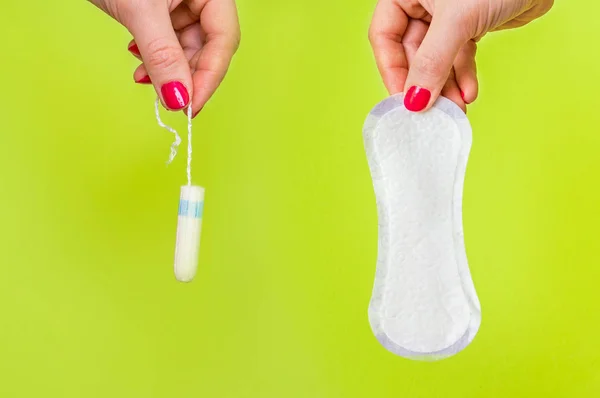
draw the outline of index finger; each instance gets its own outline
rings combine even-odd
[[[201,9],[194,9],[195,1],[191,1],[189,5],[192,12],[199,12],[200,18],[200,24],[207,39],[197,56],[193,58],[191,66],[194,71],[193,76],[193,87],[192,106],[194,114],[198,113],[214,93],[222,81],[229,67],[231,60],[239,45],[240,32],[236,6],[234,0],[210,0],[199,2]]]
[[[408,62],[402,41],[408,25],[408,16],[400,6],[393,0],[380,0],[377,4],[369,31],[369,38],[376,60],[377,65],[385,86],[391,95],[402,92],[409,68]]]

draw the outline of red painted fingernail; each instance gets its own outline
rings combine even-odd
[[[141,78],[135,81],[136,83],[141,84],[150,84],[151,82],[150,76],[146,75]]]
[[[192,119],[193,119],[201,112],[202,108],[196,112],[192,114]],[[187,117],[187,111],[188,110],[184,109],[182,111]]]
[[[128,50],[133,54],[137,56],[141,56],[141,54],[137,45],[134,41],[133,43],[129,45]]]
[[[417,112],[421,111],[426,108],[428,104],[431,97],[431,92],[427,89],[416,86],[412,86],[407,92],[404,99],[404,104],[406,108],[410,111]]]
[[[465,104],[469,104],[470,103],[466,101],[464,92],[462,90],[460,91],[461,97],[465,103]]]
[[[165,83],[161,88],[161,91],[164,102],[167,107],[172,110],[180,110],[184,108],[188,105],[189,101],[189,95],[187,90],[182,83],[177,81]]]

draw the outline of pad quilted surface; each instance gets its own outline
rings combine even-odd
[[[404,108],[402,93],[380,102],[367,117],[363,131],[366,151],[374,186],[378,211],[378,257],[374,287],[369,309],[369,318],[374,334],[384,347],[398,355],[414,359],[434,360],[453,355],[464,348],[473,340],[481,321],[480,307],[470,274],[464,246],[462,222],[462,199],[464,178],[471,142],[471,128],[467,118],[460,108],[446,98],[440,98],[431,110],[424,113],[411,113]]]

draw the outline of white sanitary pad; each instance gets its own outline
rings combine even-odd
[[[432,109],[423,113],[408,112],[403,104],[403,94],[398,94],[379,103],[368,116],[363,129],[365,146],[374,186],[379,217],[377,266],[373,293],[369,308],[369,319],[374,334],[384,347],[395,354],[412,359],[435,360],[450,356],[465,348],[473,339],[481,323],[481,309],[470,274],[464,246],[462,223],[462,200],[465,171],[472,138],[470,124],[461,109],[448,99],[440,97]]]

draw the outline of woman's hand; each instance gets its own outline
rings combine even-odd
[[[405,92],[405,104],[408,109],[416,112],[425,110],[432,106],[440,93],[457,103],[463,110],[476,99],[478,90],[475,60],[476,42],[488,32],[498,30],[519,27],[545,14],[553,6],[553,0],[379,0],[369,32],[369,36],[381,76],[390,94]]]
[[[129,45],[129,50],[143,62],[134,73],[134,80],[139,83],[152,83],[166,108],[170,110],[181,110],[188,107],[191,99],[194,117],[199,112],[218,87],[225,75],[231,60],[239,45],[240,33],[235,0],[89,0],[127,28],[135,39]]]

